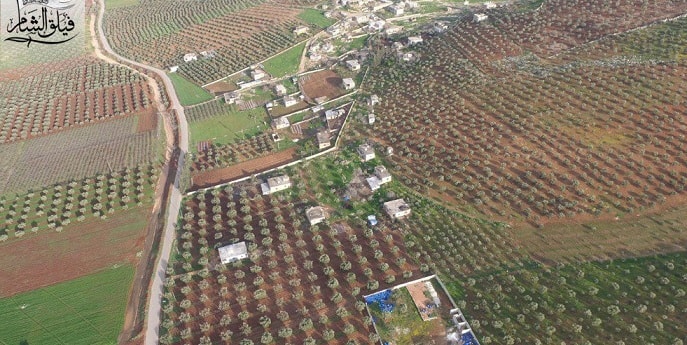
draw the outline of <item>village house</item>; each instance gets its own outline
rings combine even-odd
[[[361,145],[357,148],[357,151],[363,161],[369,161],[375,158],[375,154],[374,150],[372,146],[366,143]]]
[[[349,60],[345,61],[346,66],[349,70],[353,71],[357,71],[361,69],[359,68],[361,67],[358,61],[359,60],[351,59],[353,60]]]
[[[374,94],[372,95],[371,95],[368,101],[368,105],[373,106],[375,106],[378,102],[379,104],[380,99],[378,95]]]
[[[183,56],[184,63],[185,62],[189,62],[198,60],[197,59],[197,54],[195,53],[188,53]]]
[[[437,33],[441,33],[445,32],[448,28],[448,27],[445,23],[441,22],[435,22],[433,25],[433,30]]]
[[[492,9],[497,7],[497,6],[494,2],[488,1],[489,2],[485,2],[484,4],[487,10],[488,9]]]
[[[373,124],[375,123],[376,119],[376,117],[374,113],[370,113],[368,116],[368,124],[372,125]]]
[[[310,29],[306,26],[302,25],[301,26],[297,26],[293,31],[293,33],[297,36],[303,34],[307,34],[309,30]]]
[[[235,104],[237,100],[239,100],[241,96],[240,93],[233,91],[231,92],[227,92],[223,94],[223,97],[226,104]]]
[[[335,36],[339,35],[342,31],[342,29],[340,25],[332,25],[326,29],[327,33],[328,33],[333,36]]]
[[[322,222],[326,219],[326,214],[324,208],[320,206],[314,206],[316,207],[311,207],[306,210],[306,216],[311,226]]]
[[[352,22],[356,23],[357,24],[365,24],[369,22],[370,20],[369,16],[364,14],[362,15],[358,15],[351,17]]]
[[[314,62],[317,62],[321,60],[323,56],[318,53],[309,53],[309,59]]]
[[[246,259],[248,256],[248,251],[245,242],[239,242],[237,243],[228,245],[218,248],[219,256],[222,264],[227,264],[236,261]]]
[[[399,219],[404,217],[410,214],[411,210],[407,203],[402,199],[398,199],[390,201],[383,204],[383,208],[386,213],[393,219]]]
[[[277,84],[275,87],[275,92],[277,95],[278,96],[282,96],[286,95],[287,91],[284,85],[281,84]]]
[[[255,81],[261,80],[262,79],[266,77],[266,73],[263,71],[258,69],[254,69],[256,70],[251,71],[251,78]]]
[[[326,120],[333,120],[337,118],[343,114],[343,110],[342,109],[338,109],[334,110],[335,109],[332,109],[325,111],[325,116]]]
[[[394,16],[399,16],[404,14],[404,7],[400,4],[394,4],[396,5],[389,6],[388,9]]]
[[[419,8],[419,3],[415,1],[405,1],[405,8],[410,9],[415,9]]]
[[[386,35],[392,35],[401,32],[403,28],[401,26],[391,25],[384,30],[384,31]]]
[[[402,60],[405,62],[410,62],[414,60],[414,56],[413,52],[402,53]]]
[[[381,181],[375,176],[371,176],[371,177],[366,178],[368,185],[373,192],[379,189],[381,185]]]
[[[473,20],[475,22],[481,22],[487,19],[489,17],[485,14],[481,13],[476,13],[475,15],[474,13]]]
[[[355,83],[353,79],[351,78],[344,78],[342,81],[342,85],[345,90],[351,90],[355,88]]]
[[[367,27],[367,30],[372,32],[379,31],[383,30],[386,24],[387,23],[383,20],[377,20],[370,22]]]
[[[316,138],[318,144],[318,148],[321,149],[325,149],[331,146],[331,141],[329,133],[325,132],[326,131],[322,131],[317,133]]]
[[[169,68],[170,72],[170,73],[174,73],[178,71],[179,67],[178,65],[174,65],[176,66],[172,66]]]
[[[321,105],[316,105],[311,108],[311,111],[314,113],[316,113],[323,110],[325,108]]]
[[[321,50],[326,53],[330,53],[334,51],[335,49],[334,45],[330,42],[327,42],[321,46]]]
[[[388,171],[386,167],[382,165],[375,167],[375,176],[380,180],[381,184],[384,184],[392,181],[392,176]]]
[[[289,176],[285,175],[280,176],[268,178],[266,182],[261,184],[262,195],[267,195],[283,190],[290,188],[292,184],[291,183]]]
[[[298,104],[298,100],[295,98],[289,95],[287,95],[283,97],[283,102],[285,107],[290,107],[295,105]]]
[[[287,128],[290,126],[290,123],[287,117],[286,116],[282,116],[272,121],[272,125],[276,130]]]
[[[408,37],[408,41],[409,45],[415,45],[423,42],[423,40],[421,36],[410,36],[412,37]]]

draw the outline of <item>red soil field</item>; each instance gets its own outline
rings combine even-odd
[[[297,159],[296,148],[292,148],[280,152],[241,163],[225,168],[202,172],[192,176],[192,190],[197,190],[251,175],[264,170],[277,167]]]
[[[119,212],[107,220],[93,219],[71,225],[65,231],[34,234],[27,234],[25,239],[9,241],[0,245],[0,278],[0,297],[5,297],[84,276],[118,263],[135,261],[135,251],[142,246],[143,231],[149,208],[137,208],[124,212]]]
[[[157,129],[158,118],[159,116],[157,113],[150,112],[139,115],[137,125],[137,132],[145,132]]]
[[[342,78],[332,70],[326,70],[311,74],[300,78],[299,83],[304,95],[312,100],[321,97],[327,97],[327,99],[333,99],[345,93],[345,91],[341,87]]]

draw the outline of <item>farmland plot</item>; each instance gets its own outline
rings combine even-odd
[[[525,222],[539,226],[560,220],[593,216],[620,216],[683,201],[687,164],[683,156],[686,124],[684,116],[686,93],[683,87],[685,66],[673,63],[630,62],[620,58],[615,62],[589,60],[582,63],[560,63],[523,56],[500,59],[508,53],[466,55],[453,42],[466,34],[458,29],[434,40],[421,53],[425,60],[415,65],[378,69],[369,76],[370,85],[384,100],[376,110],[377,122],[373,132],[368,126],[361,129],[364,136],[377,137],[384,146],[390,145],[401,151],[390,159],[397,164],[406,184],[456,204],[465,212],[478,213],[519,224]],[[494,56],[494,61],[474,61],[470,56]],[[483,67],[496,65],[500,68],[496,76]],[[494,34],[483,34],[486,41]],[[486,44],[474,47],[490,47]]]
[[[137,117],[129,117],[102,123],[95,126],[88,126],[30,140],[0,146],[0,178],[0,193],[19,192],[38,186],[48,185],[73,179],[79,179],[99,173],[103,173],[153,162],[162,150],[161,139],[157,130],[137,132]]]
[[[291,32],[293,27],[305,23],[297,17],[301,9],[292,5],[283,3],[268,3],[256,0],[228,1],[218,0],[200,3],[181,1],[151,1],[140,5],[108,11],[105,20],[105,30],[114,49],[124,55],[137,60],[151,63],[163,68],[178,65],[180,74],[195,83],[202,85],[229,75],[269,56],[287,48],[296,42],[296,38]],[[198,60],[186,63],[181,59],[186,53],[211,52],[211,56],[198,55]]]
[[[361,295],[416,277],[417,269],[404,249],[400,234],[389,229],[375,232],[344,221],[309,226],[303,211],[310,203],[284,192],[280,195],[260,196],[254,187],[237,189],[227,187],[189,198],[183,207],[183,222],[180,227],[177,255],[169,270],[174,273],[166,282],[164,317],[162,324],[162,343],[177,343],[210,341],[220,343],[238,343],[248,338],[255,343],[269,339],[279,343],[323,342],[340,345],[354,339],[358,344],[368,343],[372,329],[365,317],[365,307]],[[251,253],[250,260],[225,266],[220,263],[215,246],[246,240]]]
[[[40,68],[7,70],[0,72],[0,142],[13,142],[24,139],[36,137],[75,127],[79,127],[105,119],[133,114],[153,113],[154,109],[151,100],[151,92],[143,77],[126,68],[101,62],[91,57],[72,59],[56,66],[51,65]]]

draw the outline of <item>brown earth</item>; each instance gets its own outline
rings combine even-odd
[[[321,97],[327,97],[327,99],[333,99],[344,94],[345,92],[341,86],[342,78],[335,72],[331,70],[326,70],[311,74],[301,78],[299,81],[300,87],[306,97],[312,100]]]
[[[262,157],[237,164],[226,168],[216,169],[199,173],[192,176],[192,190],[197,190],[233,180],[254,174],[264,170],[274,168],[293,161],[297,159],[296,148],[291,148],[286,150]]]
[[[142,246],[143,230],[148,219],[149,208],[136,208],[126,211],[121,211],[105,220],[98,218],[86,220],[81,223],[73,223],[62,232],[50,232],[12,241],[0,245],[0,277],[0,297],[6,297],[87,275],[117,263],[127,262],[136,263],[136,251]]]
[[[238,88],[235,84],[227,82],[221,81],[217,82],[209,85],[204,88],[208,90],[208,91],[216,95],[220,95],[225,92],[228,92],[237,90]]]
[[[138,116],[137,127],[137,132],[139,133],[154,130],[157,128],[159,113],[148,112]]]

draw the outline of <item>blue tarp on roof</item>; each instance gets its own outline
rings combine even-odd
[[[394,309],[394,304],[388,302],[388,301],[392,294],[391,290],[388,289],[369,296],[364,299],[367,304],[379,303],[380,308],[382,312],[386,312],[391,313]]]
[[[463,345],[477,345],[477,342],[472,333],[473,332],[469,332],[462,335]]]

